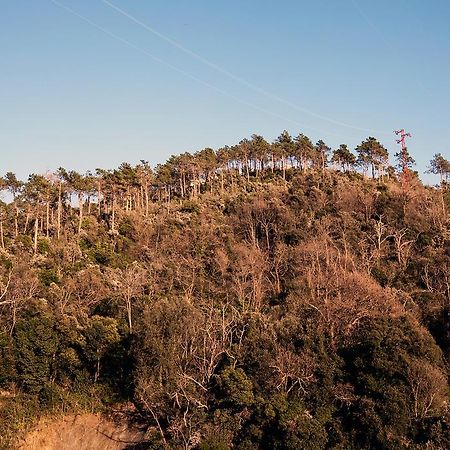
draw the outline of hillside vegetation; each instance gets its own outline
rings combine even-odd
[[[389,165],[387,150],[372,137],[362,143],[354,154],[344,145],[332,152],[321,140],[314,146],[305,135],[292,139],[285,131],[272,145],[256,135],[232,147],[176,156],[152,171],[147,162],[82,175],[62,168],[52,175],[31,175],[24,184],[9,172],[1,180],[1,189],[8,191],[12,202],[0,204],[0,448],[10,448],[43,416],[62,417],[80,412],[109,413],[119,405],[134,404],[129,420],[143,428],[141,448],[217,450],[235,449],[450,449],[449,377],[450,373],[450,194],[446,183],[450,164],[438,153],[429,168],[442,179],[439,188],[424,186],[413,169],[410,155],[398,155],[403,171]]]

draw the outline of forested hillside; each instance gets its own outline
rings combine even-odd
[[[7,202],[0,204],[0,448],[10,448],[39,417],[91,411],[108,413],[121,408],[130,412],[130,420],[147,429],[141,448],[217,450],[236,449],[450,449],[450,221],[449,162],[439,153],[431,160],[430,169],[440,180],[439,188],[422,185],[409,154],[392,156],[398,162],[391,167],[386,149],[373,137],[362,142],[353,154],[345,144],[332,151],[322,140],[315,145],[304,135],[293,138],[285,131],[271,144],[258,135],[231,147],[175,156],[152,170],[146,160],[135,166],[124,163],[118,169],[81,174],[61,167],[55,174],[32,175],[23,183],[10,171],[0,181]]]

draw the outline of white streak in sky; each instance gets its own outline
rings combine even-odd
[[[382,134],[392,134],[389,133],[363,128],[335,120],[326,116],[319,114],[308,109],[293,103],[267,91],[214,63],[155,29],[146,24],[114,4],[107,0],[101,0],[108,6],[135,23],[180,50],[222,74],[243,85],[257,92],[262,95],[292,108],[296,110],[336,125],[360,131]]]
[[[299,127],[304,128],[318,132],[343,137],[343,136],[331,132],[327,132],[310,126],[307,126],[296,121],[279,115],[271,111],[265,109],[246,101],[227,92],[167,62],[129,41],[99,25],[88,18],[56,0],[49,0],[57,6],[65,10],[69,13],[77,17],[98,30],[116,40],[142,53],[156,62],[165,66],[181,74],[186,77],[203,85],[219,93],[255,110],[279,119],[285,122],[289,122]]]

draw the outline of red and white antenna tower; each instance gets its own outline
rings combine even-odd
[[[401,138],[397,139],[396,140],[397,144],[401,144],[401,150],[400,157],[402,168],[402,179],[406,182],[407,175],[408,171],[408,165],[409,161],[406,143],[406,138],[411,137],[411,134],[404,131],[406,130],[402,129],[400,130],[394,131],[395,134]]]

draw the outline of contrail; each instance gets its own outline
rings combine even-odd
[[[350,128],[355,130],[381,134],[392,134],[370,129],[362,128],[349,124],[335,120],[326,116],[324,116],[305,108],[297,105],[276,95],[263,89],[256,85],[244,79],[205,58],[155,29],[144,23],[135,17],[114,4],[107,0],[101,0],[108,6],[135,23],[180,50],[222,74],[243,85],[269,98],[299,111],[328,122],[343,127]]]
[[[99,25],[83,15],[56,0],[49,0],[54,4],[82,20],[91,26],[114,39],[142,53],[156,62],[169,68],[181,74],[186,77],[203,85],[227,97],[232,99],[241,104],[263,113],[279,119],[285,122],[289,122],[299,127],[304,128],[321,133],[333,135],[334,136],[343,137],[342,135],[326,131],[302,124],[292,119],[287,118],[253,104],[231,94],[214,85],[211,84],[187,72],[156,56],[144,49]]]
[[[357,0],[351,0],[351,2],[360,15],[366,22],[375,32],[387,48],[400,59],[407,61],[404,57],[402,52],[397,51],[394,45],[388,40],[383,32],[370,18],[364,11],[358,3]],[[426,87],[419,78],[416,83],[428,94],[433,95],[427,86]]]
[[[390,48],[391,51],[395,51],[393,47],[389,41],[387,40],[382,32],[374,23],[362,9],[356,0],[351,0],[351,2],[354,6],[355,8],[361,16],[366,22],[379,36],[386,46]]]

